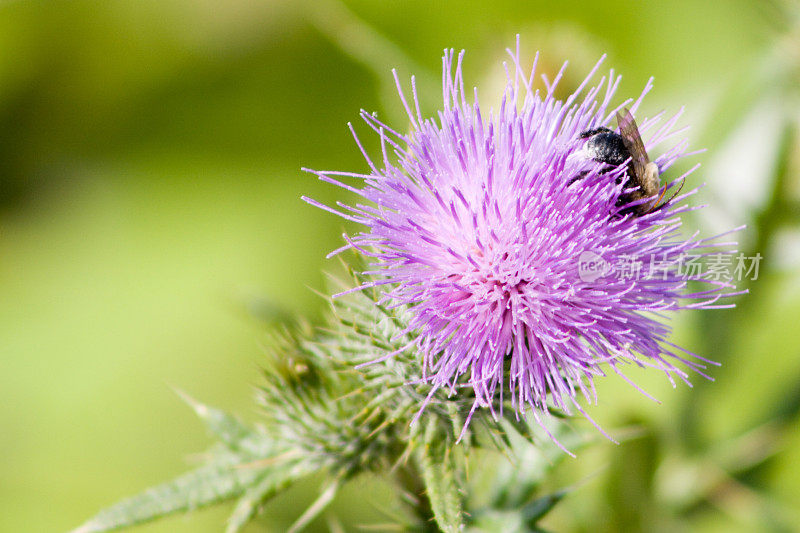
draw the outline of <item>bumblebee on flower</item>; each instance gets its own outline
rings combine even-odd
[[[537,89],[536,61],[531,69],[524,69],[516,46],[499,109],[487,112],[479,106],[477,89],[467,94],[462,75],[462,55],[446,49],[443,59],[444,103],[436,118],[423,118],[414,88],[408,100],[394,74],[410,124],[394,129],[365,111],[360,116],[379,134],[383,148],[380,161],[373,160],[356,138],[369,166],[369,173],[314,171],[320,178],[362,196],[368,203],[334,209],[306,198],[308,202],[365,226],[363,232],[346,237],[348,247],[370,258],[367,286],[383,287],[383,302],[410,307],[408,330],[418,334],[414,348],[424,360],[425,380],[436,390],[446,386],[458,395],[465,386],[474,392],[474,406],[500,411],[505,397],[519,414],[529,410],[537,421],[553,407],[568,413],[585,412],[577,400],[596,401],[592,380],[610,370],[621,375],[625,363],[654,367],[688,382],[686,368],[702,373],[707,361],[668,342],[669,328],[655,315],[686,308],[728,307],[719,300],[730,295],[730,284],[700,275],[688,278],[678,269],[684,256],[708,251],[710,240],[680,236],[680,214],[694,208],[682,202],[697,190],[671,196],[657,207],[652,187],[679,158],[689,155],[685,140],[663,148],[679,131],[672,131],[680,114],[663,121],[663,114],[641,122],[643,153],[661,153],[647,166],[649,182],[637,181],[634,168],[639,152],[630,147],[624,160],[611,162],[586,155],[586,145],[598,134],[623,136],[628,125],[652,86],[649,82],[637,99],[612,105],[620,79],[613,72],[591,85],[603,59],[564,102],[553,96],[564,69]],[[580,276],[578,258],[589,250],[613,265],[624,257],[659,257],[663,271],[656,277]],[[707,290],[687,294],[688,279],[707,283]],[[677,188],[697,166],[655,191]],[[609,129],[621,111],[621,135]],[[362,186],[345,185],[339,178],[358,178]]]

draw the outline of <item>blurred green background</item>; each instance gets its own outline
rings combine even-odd
[[[202,400],[256,419],[251,388],[257,381],[264,327],[249,311],[275,308],[319,318],[326,305],[311,289],[325,289],[323,271],[336,266],[323,255],[340,244],[343,222],[298,200],[304,194],[331,203],[344,194],[299,171],[300,167],[362,171],[365,167],[346,127],[363,107],[404,128],[389,69],[397,67],[403,80],[417,73],[427,113],[436,110],[442,48],[467,48],[466,81],[479,86],[485,99],[500,87],[505,49],[519,32],[526,55],[541,49],[546,71],[572,60],[564,86],[574,85],[603,52],[624,77],[618,99],[637,95],[650,75],[657,85],[645,102],[645,114],[685,107],[693,147],[710,148],[694,160],[704,164],[691,180],[709,183],[695,200],[711,206],[686,223],[708,235],[746,222],[740,249],[764,255],[760,276],[737,310],[682,314],[676,321],[676,341],[723,364],[711,384],[694,377],[695,388],[673,387],[660,375],[630,371],[630,375],[664,403],[654,404],[614,377],[601,383],[600,404],[589,411],[608,429],[640,424],[643,435],[618,446],[605,441],[561,466],[553,486],[581,485],[544,523],[557,531],[789,531],[800,525],[800,347],[795,328],[800,318],[800,192],[797,126],[800,116],[800,43],[795,4],[754,0],[629,2],[392,1],[336,1],[75,0],[50,2],[6,1],[0,4],[0,531],[63,531],[76,526],[103,507],[185,470],[209,442],[199,422],[171,389],[176,386]],[[331,509],[345,531],[382,519],[376,506],[393,504],[390,486],[364,478],[351,485]],[[317,487],[308,483],[278,498],[248,531],[282,531],[310,502]],[[221,531],[229,508],[222,507],[141,527],[140,531]],[[321,519],[313,526],[325,531],[331,524]]]

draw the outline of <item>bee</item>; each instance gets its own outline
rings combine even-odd
[[[620,195],[617,201],[617,208],[636,201],[657,196],[660,186],[660,172],[656,163],[650,161],[633,116],[628,109],[624,109],[616,114],[619,130],[619,134],[605,127],[587,130],[580,134],[580,138],[588,139],[583,149],[584,154],[590,159],[607,164],[611,167],[617,167],[627,162],[625,189],[633,189]],[[658,199],[649,202],[645,202],[620,210],[622,215],[633,213],[638,216],[660,209],[665,206],[676,196],[680,189],[667,201],[659,205],[667,189],[665,185]]]

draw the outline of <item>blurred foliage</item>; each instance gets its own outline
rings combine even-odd
[[[644,104],[646,114],[686,105],[692,146],[709,148],[694,179],[709,183],[700,198],[711,206],[691,222],[707,234],[747,222],[741,250],[763,254],[762,272],[736,310],[684,315],[676,321],[676,339],[691,350],[724,363],[713,383],[694,378],[695,387],[672,389],[661,375],[637,374],[634,379],[664,403],[654,405],[619,380],[604,380],[592,415],[607,429],[637,424],[641,436],[618,445],[603,442],[560,464],[552,488],[579,486],[542,523],[551,530],[791,531],[800,525],[800,350],[793,327],[800,318],[799,170],[800,32],[797,4],[788,0],[544,2],[316,1],[8,1],[0,4],[0,421],[1,531],[64,531],[116,500],[183,471],[183,452],[205,448],[207,440],[169,388],[172,384],[225,409],[253,414],[250,386],[258,382],[260,324],[247,313],[259,309],[273,321],[295,313],[318,318],[325,304],[309,288],[321,288],[325,253],[340,244],[341,222],[298,201],[302,193],[330,203],[341,193],[302,174],[298,167],[364,169],[345,125],[363,107],[397,123],[403,112],[392,94],[390,68],[397,67],[403,80],[416,73],[428,112],[436,110],[441,48],[467,48],[466,77],[490,99],[499,58],[518,32],[527,53],[540,49],[548,69],[572,59],[568,75],[580,76],[603,53],[624,78],[619,98],[637,93],[652,74],[657,85]],[[367,477],[342,490],[314,531],[386,521],[378,509],[392,501],[394,491],[384,480]],[[250,531],[283,531],[318,495],[311,481],[274,500]],[[230,508],[141,527],[143,531],[220,531]]]

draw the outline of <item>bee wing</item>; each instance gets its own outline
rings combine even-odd
[[[650,161],[633,116],[627,108],[624,108],[621,113],[617,111],[617,119],[622,139],[626,148],[631,155],[635,179],[639,181],[645,172],[645,168]]]

